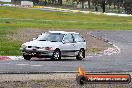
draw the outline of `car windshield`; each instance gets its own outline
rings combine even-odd
[[[35,40],[41,41],[45,41],[56,42],[61,42],[63,38],[63,35],[65,34],[57,33],[45,33],[41,35]]]

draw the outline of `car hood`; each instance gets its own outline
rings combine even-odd
[[[31,46],[44,47],[57,47],[62,43],[60,42],[56,42],[44,41],[39,41],[35,40],[33,41],[27,42],[22,45]]]

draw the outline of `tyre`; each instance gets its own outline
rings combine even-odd
[[[77,60],[83,60],[81,59],[85,58],[85,50],[84,49],[80,49],[80,51],[79,51],[77,56],[76,57]]]
[[[26,60],[30,60],[32,57],[28,55],[23,55],[24,59]]]
[[[61,60],[61,53],[59,49],[56,49],[53,53],[52,58],[51,56],[51,60]]]

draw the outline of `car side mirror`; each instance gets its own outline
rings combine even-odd
[[[36,40],[36,38],[33,38],[33,40]]]

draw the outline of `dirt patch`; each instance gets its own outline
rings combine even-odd
[[[66,31],[72,31],[79,32],[85,39],[87,43],[87,53],[85,54],[94,54],[96,51],[96,53],[102,51],[103,51],[109,48],[109,47],[113,47],[113,46],[107,43],[102,40],[100,40],[91,36],[90,33],[90,31],[86,30],[80,30],[78,29],[74,30],[76,29],[72,30],[66,29],[65,30]],[[54,29],[18,29],[14,35],[13,36],[12,35],[13,39],[21,41],[23,43],[31,40],[33,40],[31,39],[36,37],[44,32],[49,31],[53,31]],[[56,29],[56,30],[65,31],[60,29]]]
[[[76,78],[76,74],[61,73],[57,74],[53,73],[54,74],[6,74],[0,75],[0,88],[132,88],[132,83],[126,84],[86,84],[82,86],[81,87],[78,83],[77,85]]]

